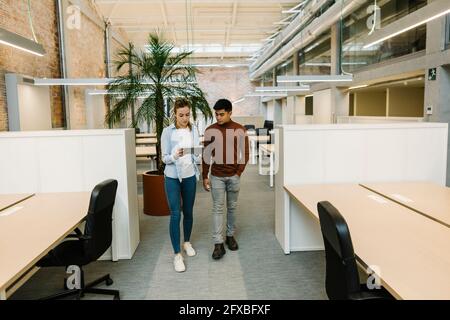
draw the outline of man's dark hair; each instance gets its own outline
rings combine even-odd
[[[227,112],[231,112],[233,107],[232,108],[232,104],[229,100],[225,99],[221,99],[217,101],[214,106],[213,109],[217,111],[218,110],[224,110]]]

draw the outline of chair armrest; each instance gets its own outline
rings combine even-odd
[[[384,288],[372,290],[368,290],[365,286],[366,285],[361,285],[361,291],[356,293],[350,294],[349,297],[350,300],[395,300],[395,298]]]
[[[81,235],[75,234],[69,234],[66,238],[66,239],[71,238],[75,238],[81,240],[90,240],[91,238],[90,236],[86,236],[82,234]]]
[[[349,300],[363,301],[364,300],[393,300],[383,295],[371,294],[366,294],[365,292],[363,293],[352,294],[349,296]]]

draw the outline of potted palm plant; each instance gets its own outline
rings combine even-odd
[[[114,63],[119,76],[108,84],[108,91],[111,101],[111,107],[106,116],[106,122],[111,126],[121,122],[130,110],[132,115],[131,127],[136,127],[143,123],[153,123],[156,129],[157,142],[156,149],[156,171],[146,172],[143,177],[144,201],[144,213],[151,215],[165,215],[169,214],[164,188],[164,165],[162,161],[160,138],[163,130],[170,122],[170,117],[166,112],[166,106],[172,106],[175,98],[182,97],[190,101],[194,121],[196,121],[199,114],[203,114],[206,120],[212,119],[212,113],[204,94],[197,84],[195,75],[198,70],[192,66],[183,62],[191,55],[193,51],[173,53],[174,45],[166,41],[158,33],[150,33],[146,50],[138,50],[131,43],[128,47],[124,47],[117,53],[117,59]],[[138,99],[142,99],[142,103],[138,103]]]

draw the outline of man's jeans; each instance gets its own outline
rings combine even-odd
[[[213,240],[215,244],[220,244],[224,242],[223,235],[222,235],[224,226],[223,222],[224,218],[225,195],[226,195],[227,211],[227,230],[226,232],[227,236],[233,236],[235,231],[235,214],[240,187],[240,177],[237,175],[230,177],[219,177],[211,175],[210,177],[212,200],[213,198]]]

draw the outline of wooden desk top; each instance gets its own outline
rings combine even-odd
[[[34,195],[32,194],[0,194],[0,211],[5,209],[18,203]]]
[[[261,144],[260,143],[259,148],[266,152],[270,153],[275,151],[275,145],[273,144]]]
[[[250,141],[268,141],[270,138],[270,136],[250,136],[248,137]]]
[[[136,156],[138,157],[155,156],[156,156],[157,152],[156,151],[156,147],[154,146],[150,146],[146,147],[138,146],[140,147],[136,147]]]
[[[450,188],[427,182],[404,182],[400,183],[365,183],[360,185],[364,187],[413,210],[450,228]]]
[[[256,130],[252,129],[248,130],[246,132],[248,136],[252,136],[256,135]]]
[[[391,294],[401,299],[450,299],[450,251],[448,247],[450,240],[450,231],[445,226],[418,214],[414,214],[407,208],[380,196],[356,184],[320,185],[285,186],[286,190],[309,212],[318,219],[317,203],[321,201],[328,201],[336,207],[345,218],[350,230],[355,253],[363,264],[370,266],[378,266],[381,271],[380,277],[383,285]]]
[[[0,217],[0,257],[0,290],[5,290],[33,266],[55,246],[76,228],[85,217],[89,206],[90,192],[81,192],[79,193],[67,193],[37,194],[13,207],[3,211]],[[10,212],[9,216],[4,214]]]
[[[138,133],[140,134],[136,134],[136,138],[155,138],[157,137],[156,133]]]
[[[157,143],[157,138],[140,138],[136,139],[136,145],[143,144],[152,144],[156,145]]]

